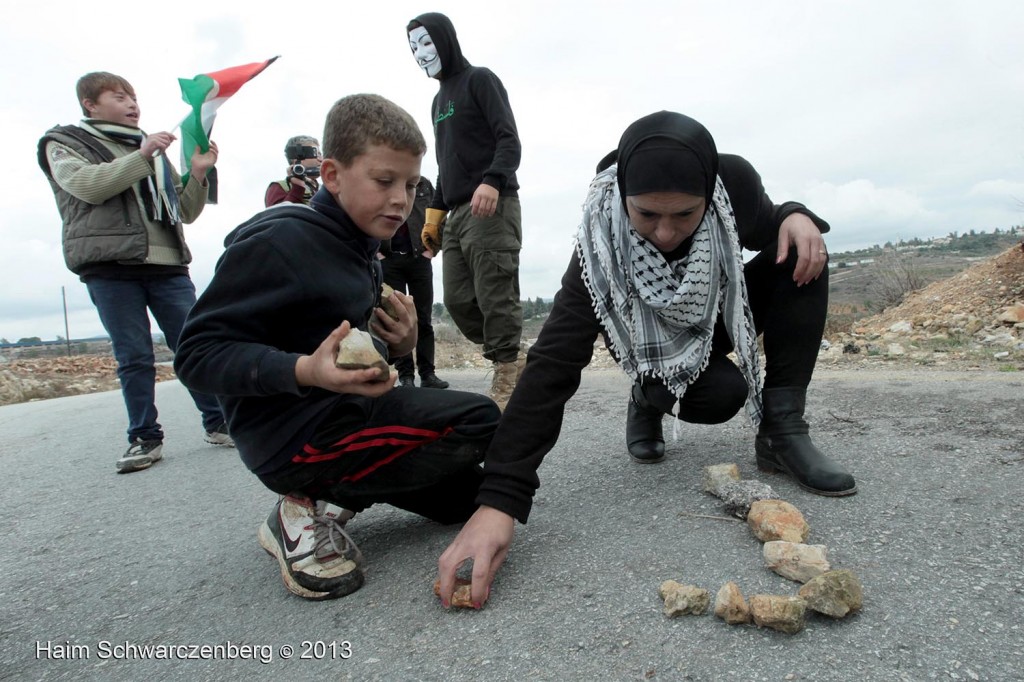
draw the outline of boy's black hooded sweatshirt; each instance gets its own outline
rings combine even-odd
[[[380,242],[362,232],[322,186],[308,206],[284,204],[262,211],[228,235],[213,278],[186,320],[175,356],[175,372],[188,388],[217,396],[242,459],[252,472],[263,475],[277,470],[307,443],[319,421],[340,401],[361,401],[358,396],[299,386],[294,373],[298,356],[311,354],[343,320],[365,331],[374,307],[378,306],[382,280],[381,267],[376,255]],[[374,339],[379,351],[387,359],[386,344]]]
[[[514,118],[504,86],[495,74],[486,68],[471,65],[463,56],[453,25],[446,15],[438,13],[425,13],[413,19],[426,29],[435,45],[441,62],[440,85],[432,105],[432,120],[439,173],[432,208],[449,209],[469,201],[480,184],[485,183],[498,189],[501,196],[516,196],[519,186],[515,173],[521,160],[521,147]]]

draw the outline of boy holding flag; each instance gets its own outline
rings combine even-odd
[[[154,316],[171,350],[175,350],[185,317],[197,298],[187,267],[192,258],[185,241],[182,223],[191,223],[199,216],[207,202],[209,186],[206,179],[217,159],[217,147],[212,141],[204,153],[197,144],[191,151],[189,177],[185,184],[166,157],[166,149],[176,138],[171,132],[145,133],[139,128],[140,110],[133,87],[126,79],[104,71],[85,74],[77,83],[77,95],[85,118],[76,126],[56,126],[45,133],[38,145],[38,162],[51,185],[63,223],[62,240],[66,266],[85,283],[111,341],[129,419],[128,448],[116,463],[118,474],[143,470],[162,458],[163,433],[155,404],[155,362],[147,308]],[[192,398],[201,413],[206,442],[233,447],[221,409],[214,396],[192,392]]]

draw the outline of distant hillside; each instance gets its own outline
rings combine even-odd
[[[920,288],[951,277],[979,262],[999,254],[1024,240],[1024,229],[1018,226],[1007,230],[997,230],[991,233],[978,233],[974,231],[960,235],[954,233],[946,237],[927,240],[916,239],[909,241],[889,242],[866,249],[830,254],[830,305],[835,315],[850,316],[855,319],[880,311],[889,303],[878,289],[879,269],[895,262],[906,270]]]
[[[953,232],[946,236],[927,239],[916,238],[908,241],[887,242],[881,245],[876,244],[868,248],[852,251],[831,253],[830,261],[838,266],[842,264],[855,265],[861,260],[875,258],[887,251],[926,253],[952,255],[963,257],[989,257],[1000,253],[1024,239],[1024,226],[1015,226],[1004,230],[996,229],[992,232],[979,232],[972,230],[963,234]]]

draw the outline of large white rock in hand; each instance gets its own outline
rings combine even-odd
[[[351,329],[344,339],[340,343],[336,362],[336,366],[342,369],[378,369],[378,375],[373,381],[383,382],[388,379],[390,372],[389,366],[377,350],[369,333],[356,329]]]

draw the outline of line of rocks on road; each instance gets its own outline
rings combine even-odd
[[[858,577],[847,569],[832,570],[827,558],[827,548],[823,545],[806,545],[811,528],[797,507],[779,498],[770,487],[759,481],[741,480],[736,464],[720,464],[704,468],[704,491],[719,497],[728,513],[745,521],[757,539],[764,543],[762,553],[767,567],[778,575],[803,584],[796,595],[754,594],[747,600],[736,582],[728,581],[717,592],[714,603],[714,614],[729,624],[738,625],[750,623],[793,635],[805,629],[808,611],[837,619],[859,611],[863,604],[863,590]],[[667,579],[659,587],[659,595],[663,601],[663,613],[669,617],[705,614],[711,603],[710,592],[698,586]]]

